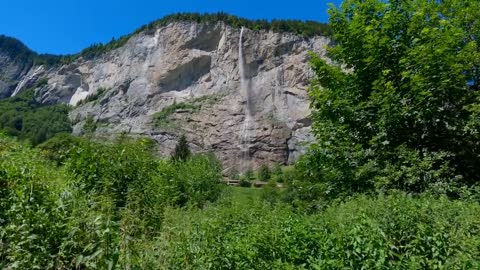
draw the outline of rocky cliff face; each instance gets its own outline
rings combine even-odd
[[[23,63],[25,62],[15,60],[10,54],[0,51],[0,98],[5,98],[11,96],[19,81],[29,70],[32,66],[28,63]]]
[[[74,123],[74,133],[82,133],[85,123],[98,135],[107,136],[122,133],[151,137],[157,142],[161,153],[170,154],[180,133],[186,135],[193,151],[213,151],[223,161],[226,168],[238,166],[246,157],[241,153],[242,144],[248,144],[248,162],[253,168],[264,162],[290,163],[297,158],[311,139],[308,102],[306,90],[311,74],[307,62],[309,50],[324,56],[328,39],[323,37],[305,39],[293,34],[284,34],[262,31],[256,32],[245,29],[243,36],[244,72],[250,93],[247,97],[241,94],[239,63],[239,42],[240,30],[221,23],[200,24],[188,22],[176,22],[152,31],[145,31],[131,37],[125,45],[94,59],[87,60],[80,58],[70,64],[53,68],[33,67],[20,80],[13,91],[17,92],[41,78],[47,78],[49,83],[36,89],[36,95],[42,101],[48,103],[68,103],[74,106],[70,116]],[[250,126],[248,142],[242,142],[242,130],[247,104],[252,115],[254,124]],[[20,74],[21,67],[14,70]]]

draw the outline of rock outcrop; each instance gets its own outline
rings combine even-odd
[[[27,72],[20,67],[11,67],[9,78],[23,77],[16,84],[17,92],[41,77],[49,82],[36,90],[36,96],[44,103],[69,103],[74,107],[70,115],[74,123],[74,133],[81,133],[86,122],[95,124],[95,135],[109,136],[121,133],[128,133],[135,136],[149,136],[157,142],[161,153],[168,154],[172,151],[180,134],[185,134],[193,151],[212,151],[223,161],[226,168],[238,166],[242,158],[240,154],[241,141],[240,132],[245,116],[246,101],[240,93],[240,79],[238,61],[238,52],[240,29],[231,27],[221,22],[202,24],[187,22],[175,22],[151,31],[141,32],[131,37],[125,45],[93,59],[80,58],[67,65],[51,67],[33,67]],[[249,105],[255,122],[249,148],[251,158],[248,162],[254,167],[265,162],[290,163],[298,157],[312,138],[309,117],[309,103],[306,91],[312,74],[308,66],[308,52],[313,51],[323,56],[330,39],[323,37],[303,38],[293,34],[245,30],[243,37],[243,48],[245,63],[245,75],[252,93]],[[10,85],[6,93],[16,91]]]
[[[10,54],[0,51],[0,98],[5,98],[11,96],[19,82],[31,68],[31,64],[22,61],[18,61],[13,57]]]

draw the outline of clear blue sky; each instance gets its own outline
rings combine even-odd
[[[290,19],[313,20],[324,22],[328,21],[327,9],[330,2],[338,5],[341,0],[197,0],[38,0],[5,0],[1,7],[0,26],[0,33],[19,39],[32,49],[40,53],[68,54],[77,52],[93,43],[108,42],[111,38],[130,33],[141,26],[171,13],[184,12],[214,12],[223,11],[235,15],[252,19]]]

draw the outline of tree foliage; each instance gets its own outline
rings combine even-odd
[[[233,27],[238,28],[243,26],[255,31],[264,30],[278,32],[290,32],[304,37],[321,36],[331,36],[332,32],[330,27],[326,24],[313,21],[289,20],[274,20],[270,21],[264,20],[249,20],[220,12],[218,13],[179,13],[166,16],[141,27],[132,33],[116,38],[112,38],[108,43],[95,43],[76,54],[64,55],[38,54],[30,49],[18,40],[4,35],[0,35],[0,51],[5,51],[12,59],[35,65],[46,65],[67,64],[81,57],[87,59],[92,59],[112,50],[122,47],[134,35],[143,32],[150,33],[159,27],[161,27],[173,22],[179,22],[216,23],[221,21]]]
[[[20,41],[14,38],[3,35],[0,35],[0,51],[4,53],[8,56],[15,61],[24,63],[27,65],[39,65],[44,64],[51,65],[57,63],[60,57],[55,55],[47,54],[39,54],[35,52],[30,49]]]
[[[245,27],[255,31],[263,30],[277,32],[290,32],[304,37],[321,36],[330,36],[332,33],[331,28],[326,24],[313,21],[289,20],[277,20],[275,19],[270,21],[264,20],[253,20],[242,18],[222,12],[216,13],[179,13],[166,16],[163,18],[153,22],[138,29],[135,33],[151,30],[161,26],[164,26],[172,22],[187,21],[201,23],[212,23],[223,22],[228,25],[237,28]]]
[[[337,44],[328,50],[334,62],[332,66],[313,54],[311,61],[316,77],[309,92],[313,112],[314,130],[318,142],[309,155],[300,162],[304,177],[311,180],[326,198],[362,192],[381,191],[397,189],[415,193],[434,190],[457,196],[459,187],[476,185],[480,176],[480,155],[478,128],[478,93],[480,62],[480,2],[467,0],[417,1],[346,0],[340,8],[331,7],[330,12],[330,24],[334,31]]]
[[[271,179],[271,175],[272,175],[270,168],[268,165],[269,164],[263,163],[258,170],[257,175],[258,173],[258,180],[262,181],[267,182]]]
[[[43,81],[39,81],[32,89],[26,90],[21,93],[17,96],[0,100],[0,130],[3,130],[7,134],[19,137],[21,139],[30,141],[34,145],[39,144],[59,133],[66,132],[71,132],[71,124],[68,117],[69,107],[63,104],[49,105],[42,104],[34,99],[34,90]]]
[[[156,158],[149,149],[149,140],[131,140],[124,137],[105,145],[69,135],[59,135],[37,148],[32,148],[0,134],[0,268],[13,269],[127,269],[131,267],[141,269],[157,269],[144,266],[145,245],[137,246],[145,239],[150,239],[160,232],[165,206],[178,207],[185,206],[202,207],[220,197],[221,166],[214,157],[205,155],[194,156],[184,163],[177,163]]]
[[[375,198],[360,195],[348,202],[330,205],[328,209],[308,215],[281,202],[273,192],[268,196],[259,189],[230,189],[221,196],[221,165],[210,155],[195,155],[185,162],[180,163],[154,157],[148,147],[148,140],[130,140],[123,138],[105,145],[80,138],[60,135],[43,144],[39,150],[0,135],[0,268],[8,269],[348,269],[478,269],[480,260],[480,231],[479,203],[469,201],[452,201],[445,197],[436,198],[428,196],[415,197],[397,194]],[[49,152],[65,155],[63,159],[51,159]]]
[[[182,135],[179,140],[172,154],[172,158],[175,162],[176,161],[182,162],[185,161],[191,156],[191,152],[185,135]]]

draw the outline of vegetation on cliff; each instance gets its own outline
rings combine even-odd
[[[43,142],[58,133],[67,132],[71,132],[71,124],[68,117],[69,107],[63,104],[47,105],[36,101],[34,97],[34,89],[42,84],[47,82],[40,80],[35,86],[22,92],[17,96],[0,100],[0,131],[12,136],[16,136],[21,139],[29,141],[31,144],[36,145]]]
[[[23,63],[27,65],[40,65],[44,64],[51,65],[58,63],[59,59],[59,56],[48,54],[39,54],[33,51],[26,46],[20,41],[14,38],[3,35],[0,35],[0,52],[4,53],[8,56],[15,61]]]
[[[143,32],[149,32],[173,22],[182,22],[213,23],[222,22],[233,27],[239,28],[243,26],[255,31],[264,30],[278,32],[290,32],[304,37],[323,36],[331,36],[332,32],[330,27],[326,24],[313,21],[289,20],[274,20],[270,21],[264,20],[250,20],[221,12],[217,13],[181,13],[169,15],[143,26],[131,33],[112,40],[105,44],[99,43],[93,44],[76,54],[64,55],[38,54],[30,49],[18,40],[4,35],[0,35],[0,51],[4,51],[15,60],[36,65],[47,64],[45,65],[64,64],[71,62],[80,57],[91,59],[110,51],[121,47],[134,35]]]

